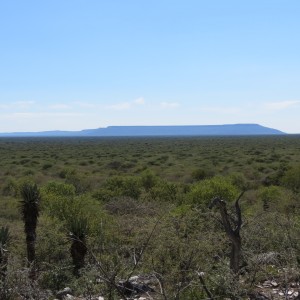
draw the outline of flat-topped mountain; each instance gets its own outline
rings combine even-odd
[[[70,136],[77,137],[102,137],[147,136],[226,136],[249,135],[280,135],[287,134],[278,130],[262,126],[258,124],[227,124],[223,125],[193,125],[159,126],[111,126],[104,128],[92,129],[88,129],[80,131],[55,131],[33,132],[0,133],[0,137],[66,137]]]

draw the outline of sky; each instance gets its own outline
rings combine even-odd
[[[256,123],[291,133],[300,133],[300,0],[88,0],[0,0],[0,132],[60,130],[77,130],[118,125],[194,125]]]

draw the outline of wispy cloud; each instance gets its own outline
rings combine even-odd
[[[127,110],[131,108],[136,106],[140,106],[145,104],[145,101],[143,97],[141,97],[139,98],[129,102],[124,102],[111,105],[107,106],[108,109],[117,110]]]
[[[180,106],[181,105],[177,102],[161,102],[160,105],[162,108],[176,108]]]
[[[264,108],[268,110],[283,110],[300,104],[300,100],[291,100],[289,101],[273,102],[269,102],[264,104]]]
[[[72,108],[70,107],[72,106],[62,103],[58,103],[60,104],[56,104],[49,106],[50,109],[57,110],[64,110]]]
[[[13,102],[0,104],[0,108],[3,109],[27,109],[31,107],[35,104],[35,101],[15,101],[17,102]]]
[[[92,109],[98,107],[98,105],[93,103],[91,103],[80,101],[76,101],[72,103],[74,103],[74,104],[82,108],[90,108]]]
[[[0,104],[0,109],[8,109],[10,106],[6,104]]]
[[[145,101],[143,97],[141,97],[137,99],[132,102],[137,105],[141,105],[145,104]]]
[[[82,126],[82,123],[87,124],[91,118],[85,114],[72,112],[51,111],[37,112],[32,112],[27,111],[6,113],[0,111],[0,124],[1,132],[24,132],[28,131],[33,132],[37,131],[58,130],[76,130],[82,129],[88,127]]]
[[[236,114],[241,112],[241,109],[238,107],[221,107],[213,106],[211,107],[202,107],[199,109],[203,112],[219,113],[224,114]]]
[[[15,112],[17,113],[6,114],[2,114],[2,118],[9,119],[16,119],[20,120],[25,119],[34,119],[54,118],[59,117],[57,118],[64,117],[71,117],[80,116],[83,114],[77,113],[72,113],[62,112],[64,113],[57,112],[53,113],[49,112]]]
[[[131,103],[127,102],[122,102],[124,103],[120,103],[112,105],[107,106],[107,108],[115,110],[125,110],[129,109],[132,105]]]
[[[35,104],[35,101],[16,101],[18,102],[14,102],[12,105],[12,107],[14,107],[20,109],[26,109],[30,107]]]
[[[36,102],[34,101],[30,100],[32,101],[18,101],[14,102],[15,104],[20,105],[32,105]]]

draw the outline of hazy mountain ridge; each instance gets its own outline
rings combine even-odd
[[[281,135],[285,133],[276,129],[265,127],[258,124],[226,124],[224,125],[185,125],[163,126],[110,126],[105,128],[91,129],[87,129],[79,131],[54,131],[32,132],[24,132],[0,133],[0,137],[66,137],[70,136],[77,137],[94,137],[143,136],[215,136],[246,135]]]

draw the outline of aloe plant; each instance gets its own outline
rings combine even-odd
[[[69,235],[71,239],[71,244],[70,253],[72,258],[74,269],[74,273],[77,277],[79,275],[79,271],[83,266],[84,268],[85,261],[85,257],[87,253],[86,241],[89,229],[88,222],[87,218],[86,218],[82,216],[78,216],[80,217],[75,217],[70,219],[68,222]]]
[[[27,257],[29,264],[33,263],[35,259],[35,252],[36,230],[39,213],[40,197],[40,193],[38,188],[36,184],[28,183],[24,183],[21,187],[20,191],[22,199],[20,202],[20,209],[23,221],[24,221],[24,230],[26,235],[27,253]]]

